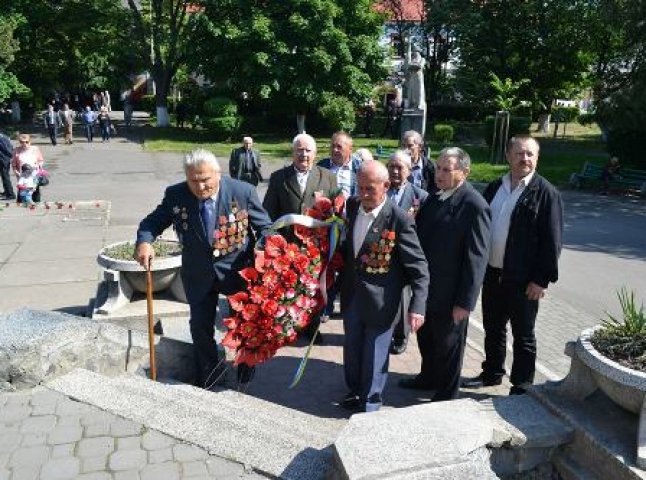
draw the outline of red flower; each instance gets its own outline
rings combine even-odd
[[[257,271],[262,273],[264,271],[265,263],[265,256],[264,251],[260,250],[257,250],[253,253],[255,253],[254,258],[254,266]]]
[[[320,196],[315,199],[314,206],[319,211],[324,214],[329,212],[332,209],[333,205],[332,200],[326,197]]]
[[[296,270],[300,273],[305,272],[310,262],[310,260],[307,256],[303,254],[299,254],[293,261],[293,265]]]
[[[245,292],[237,292],[237,293],[229,296],[228,298],[231,308],[235,311],[239,312],[243,310],[244,305],[248,298],[248,294]]]
[[[243,319],[248,321],[256,318],[259,312],[260,307],[258,305],[254,304],[247,304],[241,311],[241,312]]]
[[[255,268],[251,267],[249,267],[239,271],[240,276],[244,279],[249,283],[255,283],[258,277],[258,272]]]
[[[269,299],[264,302],[263,303],[261,308],[263,313],[269,316],[273,316],[276,312],[278,308],[278,304],[275,300]]]
[[[288,286],[292,286],[296,285],[298,278],[298,277],[297,273],[292,270],[289,270],[283,273],[283,280],[284,284]]]
[[[274,235],[266,237],[265,250],[265,256],[272,258],[278,257],[282,254],[284,249],[287,244],[285,238],[280,235]]]

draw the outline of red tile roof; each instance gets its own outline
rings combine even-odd
[[[375,6],[377,11],[388,13],[391,21],[402,21],[419,22],[423,20],[424,16],[424,4],[423,0],[383,0]]]

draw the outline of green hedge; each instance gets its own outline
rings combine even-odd
[[[334,131],[339,131],[352,132],[356,125],[356,116],[354,104],[347,97],[332,95],[327,95],[324,99],[323,104],[319,109],[320,114]]]
[[[508,138],[515,135],[522,134],[529,134],[531,127],[531,118],[522,116],[510,116]],[[485,139],[489,147],[491,145],[493,137],[495,117],[489,115],[485,120]]]
[[[204,117],[201,121],[202,125],[209,130],[209,132],[213,134],[216,139],[227,139],[231,138],[241,124],[241,117],[237,116],[229,116],[227,117]]]
[[[208,99],[204,102],[203,109],[205,117],[220,118],[225,118],[236,117],[238,113],[238,106],[234,101],[226,97],[217,96]]]
[[[436,124],[433,129],[433,136],[434,140],[441,144],[445,145],[449,143],[453,140],[454,134],[454,130],[453,126],[446,124]]]
[[[557,121],[564,123],[568,123],[572,122],[576,120],[580,114],[580,111],[578,107],[553,107],[551,113],[553,122]]]

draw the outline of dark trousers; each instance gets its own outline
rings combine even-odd
[[[360,397],[362,401],[366,403],[366,411],[378,410],[382,403],[382,393],[387,382],[389,359],[389,350],[394,324],[383,327],[374,327],[366,324],[361,315],[356,309],[353,302],[343,313],[344,335],[343,357],[345,378],[346,384],[351,393]]]
[[[398,343],[402,342],[409,336],[409,328],[407,320],[407,315],[409,307],[411,295],[410,287],[408,285],[403,288],[398,317],[396,322],[393,334],[393,340]]]
[[[216,343],[214,339],[216,314],[218,302],[218,291],[212,291],[198,303],[194,303],[190,304],[190,329],[193,342],[196,367],[196,385],[205,388],[212,386],[217,378],[218,374],[216,371],[219,360],[218,352]]]
[[[57,145],[57,128],[53,125],[48,125],[47,127],[50,140],[52,144],[53,145]]]
[[[485,277],[482,292],[482,303],[483,321],[485,333],[485,352],[486,358],[482,365],[484,377],[493,379],[502,377],[505,373],[505,367],[507,322],[510,322],[513,339],[513,360],[510,378],[512,385],[520,385],[533,383],[535,372],[536,350],[536,339],[534,329],[539,302],[527,299],[526,293],[527,283],[501,281],[501,270],[488,267]]]
[[[14,190],[11,182],[10,175],[10,164],[8,160],[6,164],[0,160],[0,175],[2,183],[4,195],[8,198],[15,198]]]
[[[454,399],[458,397],[460,381],[460,374],[462,367],[468,323],[468,319],[460,322],[456,325],[453,320],[451,311],[441,312],[427,311],[424,324],[417,332],[418,344],[422,359],[422,366],[419,381],[436,391],[432,401],[442,401]]]

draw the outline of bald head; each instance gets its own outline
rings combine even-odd
[[[357,180],[360,200],[363,208],[366,212],[370,212],[384,201],[386,197],[386,193],[390,185],[388,171],[384,164],[375,160],[362,163],[357,175]]]

